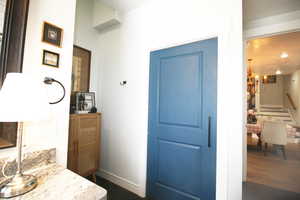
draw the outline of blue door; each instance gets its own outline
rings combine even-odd
[[[217,39],[211,39],[203,41],[189,44],[167,49],[151,52],[150,68],[149,119],[147,183],[147,196],[152,200],[214,200],[216,187],[216,128],[217,106]]]

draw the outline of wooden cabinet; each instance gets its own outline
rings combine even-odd
[[[93,179],[95,179],[95,173],[99,167],[100,151],[100,136],[101,134],[100,129],[101,113],[91,113],[89,114],[71,114],[70,117],[69,134],[68,157],[68,163],[67,165],[69,169],[82,176],[86,176],[93,175]]]

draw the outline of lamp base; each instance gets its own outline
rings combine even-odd
[[[36,177],[31,175],[27,175],[17,174],[16,176],[11,179],[8,183],[1,188],[0,189],[0,198],[9,198],[21,195],[26,193],[34,189],[37,185],[37,181]]]

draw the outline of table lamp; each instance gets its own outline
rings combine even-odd
[[[17,196],[23,194],[32,190],[37,186],[37,180],[35,176],[30,175],[26,175],[22,173],[22,146],[23,124],[25,122],[33,122],[42,120],[46,120],[50,110],[46,95],[45,94],[45,90],[43,87],[43,82],[36,79],[31,75],[26,75],[22,73],[8,73],[2,87],[0,91],[0,122],[18,122],[17,141],[17,171],[15,175],[7,181],[5,185],[0,188],[0,198],[7,198]]]

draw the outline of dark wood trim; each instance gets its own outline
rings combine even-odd
[[[89,50],[85,48],[75,45],[72,46],[82,50],[89,52],[91,55],[91,50]]]
[[[90,78],[91,64],[92,51],[89,50],[79,46],[75,45],[73,45],[73,48],[77,48],[82,50],[88,52],[89,56],[89,63],[88,78],[88,90],[86,91],[81,91],[84,92],[89,92],[90,90]]]
[[[29,0],[7,0],[6,5],[5,17],[4,22],[2,42],[0,60],[0,88],[1,88],[6,75],[9,72],[22,72],[23,60],[24,49],[26,33],[27,22],[29,6]],[[9,133],[13,135],[11,140],[12,146],[16,146],[17,128],[17,123],[13,123]],[[9,125],[6,122],[5,125]]]
[[[7,5],[5,15],[4,27],[3,32],[3,39],[1,48],[0,65],[0,88],[4,80],[6,73],[11,72],[22,72],[23,58],[26,30],[28,13],[29,5],[29,0],[7,0]]]

